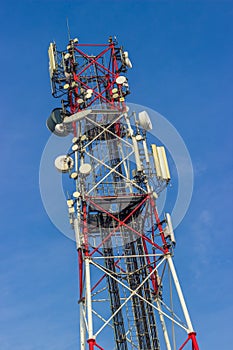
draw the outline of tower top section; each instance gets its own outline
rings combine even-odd
[[[121,109],[124,107],[125,97],[130,93],[128,82],[126,75],[128,68],[132,68],[132,64],[128,56],[128,52],[123,49],[123,47],[118,45],[118,42],[110,37],[107,44],[81,44],[77,38],[69,40],[69,43],[64,51],[58,51],[55,43],[50,43],[48,51],[49,57],[49,66],[52,94],[55,98],[63,97],[62,102],[63,106],[66,110],[69,109],[71,114],[88,108],[94,105],[101,105],[105,104]],[[83,50],[85,47],[85,53]]]

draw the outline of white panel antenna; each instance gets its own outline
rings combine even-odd
[[[142,128],[148,131],[151,130],[152,130],[152,123],[150,118],[147,112],[145,111],[143,111],[139,113],[139,123]]]
[[[162,177],[161,169],[159,160],[158,156],[157,147],[155,144],[153,144],[151,145],[153,158],[155,167],[156,173],[157,178],[161,179]]]
[[[56,70],[57,67],[56,62],[55,56],[56,48],[54,43],[50,43],[48,51],[49,61],[49,67],[50,77],[52,80],[53,75]]]
[[[171,178],[166,155],[165,148],[162,146],[158,147],[154,144],[151,145],[152,150],[152,154],[153,156],[156,173],[157,178],[160,179],[165,180],[168,182],[169,182]]]
[[[124,60],[125,65],[129,68],[132,68],[132,64],[128,56],[128,52],[126,51],[125,50],[123,54]]]
[[[165,213],[165,219],[167,223],[167,225],[164,230],[164,234],[167,239],[168,236],[173,244],[174,246],[176,243],[175,236],[174,234],[172,222],[171,217],[169,213]]]
[[[146,163],[149,164],[150,162],[148,150],[146,140],[145,139],[141,142],[143,143],[143,147],[145,156]]]
[[[162,145],[161,147],[157,147],[158,154],[160,165],[161,170],[162,174],[162,178],[165,180],[170,181],[170,171],[169,171],[167,159],[165,149]]]
[[[125,63],[128,68],[132,68],[132,64],[129,58],[128,57],[125,59]]]

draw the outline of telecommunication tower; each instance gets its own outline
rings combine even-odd
[[[130,91],[126,75],[127,69],[133,67],[127,53],[115,38],[110,37],[107,44],[82,44],[76,39],[69,40],[67,48],[63,51],[58,51],[55,42],[49,45],[49,70],[53,97],[61,98],[61,105],[53,110],[47,121],[47,127],[57,136],[73,138],[67,154],[56,156],[55,165],[58,171],[69,176],[72,188],[67,198],[68,215],[74,234],[78,256],[79,286],[80,332],[78,349],[85,350],[144,350],[199,349],[196,337],[173,262],[173,251],[176,243],[170,213],[165,213],[163,217],[159,217],[156,202],[159,195],[166,187],[171,179],[165,149],[162,145],[149,144],[147,134],[152,128],[151,120],[146,111],[136,113],[127,106],[125,100]]]

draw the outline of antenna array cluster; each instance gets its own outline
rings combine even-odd
[[[59,172],[68,174],[73,188],[67,199],[68,214],[74,233],[78,255],[79,273],[80,339],[80,349],[153,350],[176,348],[176,343],[181,337],[175,337],[175,327],[187,333],[187,338],[181,345],[180,350],[189,342],[195,350],[199,349],[173,263],[173,252],[176,242],[170,214],[166,212],[161,220],[156,205],[158,197],[170,182],[170,173],[165,148],[149,143],[147,135],[152,129],[152,122],[146,111],[136,113],[127,107],[125,100],[130,91],[126,72],[132,65],[127,52],[110,37],[108,44],[87,45],[79,43],[78,39],[70,40],[65,51],[58,51],[54,42],[49,45],[49,68],[53,97],[62,97],[61,106],[53,110],[47,121],[48,128],[57,136],[66,137],[72,136],[71,147],[67,154],[58,156],[55,160],[55,166]],[[175,288],[182,315],[177,315],[171,298],[174,293]],[[83,48],[88,48],[92,53],[83,52]]]

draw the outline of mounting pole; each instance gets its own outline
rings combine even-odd
[[[191,320],[189,314],[186,304],[181,287],[178,279],[173,261],[170,253],[169,252],[166,256],[174,282],[177,292],[180,302],[184,315],[188,328],[187,332],[188,334],[188,340],[191,339],[192,343],[192,349],[195,350],[199,350],[199,347],[196,338],[196,333],[194,332]],[[180,349],[180,350],[183,349],[183,345]]]
[[[86,287],[86,297],[87,313],[88,327],[87,325],[88,331],[88,338],[89,346],[90,350],[92,350],[92,348],[94,348],[92,344],[93,344],[92,339],[94,342],[93,335],[93,328],[92,309],[91,290],[91,286],[90,267],[90,259],[88,255],[84,258],[85,267]]]
[[[66,19],[67,28],[68,38],[69,42],[71,38],[69,24],[68,16]]]
[[[167,350],[172,350],[168,334],[167,329],[164,318],[161,308],[161,304],[159,299],[156,300],[158,301],[156,301],[159,313],[160,320],[163,332],[164,337]]]
[[[188,328],[187,332],[189,333],[193,333],[194,332],[193,328],[189,314],[186,304],[181,287],[176,272],[172,258],[170,253],[169,252],[166,256],[171,272],[177,292],[184,315]]]
[[[86,329],[84,315],[84,308],[83,301],[81,301],[79,302],[80,308],[80,346],[81,346],[80,350],[85,350],[86,348]]]

